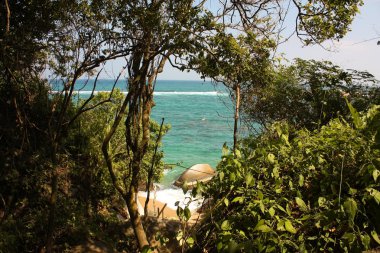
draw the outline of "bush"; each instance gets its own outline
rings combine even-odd
[[[222,160],[218,166],[218,175],[206,188],[203,196],[215,200],[208,215],[197,231],[198,246],[211,251],[280,252],[358,252],[379,246],[380,220],[380,132],[380,106],[372,107],[367,114],[361,116],[349,105],[353,118],[353,124],[349,123],[342,119],[335,119],[321,129],[311,132],[307,130],[293,130],[285,123],[274,123],[267,132],[256,138],[244,139],[236,158],[225,147]]]

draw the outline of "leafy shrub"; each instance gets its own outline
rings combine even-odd
[[[222,160],[218,166],[218,175],[207,187],[204,193],[204,197],[213,199],[213,204],[210,209],[208,215],[198,229],[198,247],[212,251],[275,252],[358,252],[379,246],[380,220],[380,132],[380,106],[374,107],[361,117],[350,104],[350,109],[353,116],[353,125],[342,119],[335,119],[321,129],[311,132],[307,130],[293,130],[285,123],[275,123],[260,137],[244,139],[241,149],[235,158],[225,146]]]

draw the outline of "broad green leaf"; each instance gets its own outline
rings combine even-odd
[[[356,109],[352,106],[352,104],[348,102],[347,98],[346,97],[346,102],[350,111],[350,113],[354,123],[354,126],[358,129],[362,129],[364,125],[364,121],[361,119],[359,114]]]
[[[282,134],[281,137],[282,140],[284,141],[286,145],[290,146],[289,139],[288,140],[288,135]]]
[[[275,214],[275,210],[272,206],[269,210],[269,213],[272,218]]]
[[[227,156],[229,154],[229,150],[226,144],[225,142],[222,148],[222,156]]]
[[[262,192],[260,191],[261,190],[257,191],[258,198],[261,200],[263,200],[263,196],[264,197]]]
[[[236,178],[236,177],[235,173],[231,172],[233,173],[230,173],[229,178],[231,182],[234,182]]]
[[[355,200],[351,198],[348,198],[344,203],[343,205],[344,209],[352,223],[353,223],[355,217],[357,212],[357,204]]]
[[[292,221],[286,220],[285,223],[285,227],[286,231],[290,232],[291,233],[296,234],[297,232],[297,231],[293,226],[291,222]]]
[[[301,173],[299,176],[299,181],[298,182],[300,187],[302,187],[304,184],[304,177]]]
[[[183,193],[186,194],[189,189],[187,181],[185,180],[182,186]]]
[[[372,232],[371,230],[371,235],[374,240],[380,245],[380,240],[378,236],[378,235],[374,229]]]
[[[272,230],[270,227],[264,224],[265,225],[261,225],[255,228],[256,231],[265,232],[263,233],[271,232]]]
[[[253,177],[251,173],[248,173],[245,178],[245,182],[247,186],[249,186],[253,180]]]
[[[348,240],[350,242],[352,242],[356,240],[356,238],[355,234],[347,232],[343,234],[342,238]]]
[[[280,205],[276,205],[278,209],[284,212],[285,214],[286,212],[286,210]]]
[[[286,211],[289,216],[293,215],[292,214],[292,212],[290,208],[289,204],[286,204]]]
[[[279,176],[279,169],[277,166],[273,168],[272,175],[274,178],[279,178],[280,174]]]
[[[240,230],[239,229],[239,234],[244,237],[246,237],[246,235],[244,231]]]
[[[368,250],[370,247],[370,243],[371,239],[369,235],[367,234],[362,234],[364,235],[360,235],[361,240],[362,244],[363,245],[365,250]]]
[[[219,176],[220,181],[222,181],[224,177],[224,172],[219,172],[218,176]]]
[[[226,198],[224,198],[224,203],[228,208],[229,204],[229,200]]]
[[[284,226],[284,222],[285,221],[281,220],[277,223],[277,230],[280,231],[286,231]]]
[[[380,171],[376,169],[375,169],[372,174],[373,177],[375,182],[377,181],[377,179],[380,175]]]
[[[322,207],[326,202],[326,198],[322,197],[319,197],[318,200],[319,207]]]
[[[379,203],[380,205],[380,192],[375,189],[371,188],[367,188],[367,190],[370,194],[373,198],[374,196],[374,198],[378,205]]]
[[[191,247],[192,247],[194,243],[194,239],[192,237],[188,237],[186,240],[186,243]]]
[[[296,196],[295,200],[300,209],[300,210],[305,211],[309,210],[308,209],[307,205],[305,203],[301,198],[297,197]]]
[[[289,185],[290,189],[293,189],[293,183],[290,179],[289,181]]]
[[[244,197],[240,197],[242,196],[238,197],[235,197],[232,201],[232,203],[239,202],[239,203],[243,203],[244,199]]]
[[[145,245],[142,250],[141,252],[144,253],[149,253],[153,252],[149,245]]]
[[[189,208],[187,207],[185,207],[184,211],[184,215],[187,221],[188,220],[189,220],[191,216],[191,212]]]
[[[223,246],[223,242],[219,241],[217,244],[217,248],[218,252],[222,250]]]
[[[265,208],[264,204],[262,200],[260,200],[259,205],[260,209],[263,214],[265,213]]]
[[[227,220],[223,221],[223,222],[221,226],[221,229],[224,230],[231,230],[231,226],[228,220]]]
[[[274,162],[275,164],[275,156],[273,154],[269,153],[267,157],[268,161],[273,164]]]

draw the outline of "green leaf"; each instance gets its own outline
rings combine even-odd
[[[267,157],[268,161],[273,164],[274,162],[275,164],[275,156],[273,154],[269,153]]]
[[[364,121],[361,119],[359,114],[356,109],[352,106],[352,104],[348,102],[347,98],[346,97],[346,102],[350,111],[352,119],[353,119],[354,125],[357,129],[362,129],[364,125]]]
[[[380,192],[375,189],[371,188],[367,188],[367,190],[370,194],[375,200],[378,203],[376,204],[380,204]]]
[[[272,218],[275,214],[275,210],[272,206],[269,210],[269,213]]]
[[[244,199],[244,197],[235,197],[232,201],[232,203],[239,202],[239,203],[243,203]]]
[[[260,209],[263,214],[265,213],[265,208],[264,204],[262,200],[260,200],[259,205]]]
[[[244,231],[240,230],[239,229],[239,234],[244,237],[246,238],[246,235]]]
[[[297,197],[296,196],[295,200],[300,209],[300,210],[305,211],[309,210],[308,209],[307,205],[305,203],[301,198]]]
[[[224,198],[224,203],[228,208],[229,202],[230,201],[226,198]]]
[[[144,253],[149,253],[153,252],[149,245],[145,245],[142,250],[141,252]]]
[[[262,192],[259,190],[258,189],[257,194],[259,199],[262,200],[263,200],[264,196]]]
[[[253,177],[251,173],[248,173],[245,178],[245,182],[247,186],[249,186],[253,180]]]
[[[349,198],[344,202],[343,206],[345,211],[348,215],[351,222],[353,223],[355,217],[357,212],[357,204],[355,200],[351,198]]]
[[[189,220],[191,216],[191,212],[189,208],[187,207],[185,207],[184,211],[184,215],[187,221],[188,220]]]
[[[274,178],[279,178],[280,174],[279,173],[279,169],[277,166],[273,168],[272,175]]]
[[[369,235],[367,234],[362,234],[364,235],[360,235],[361,240],[362,244],[363,245],[365,250],[368,250],[370,247],[370,243],[371,239]]]
[[[286,211],[282,206],[277,204],[277,206],[276,204],[277,208],[285,213],[286,213]]]
[[[261,225],[255,228],[256,231],[259,231],[264,233],[271,232],[272,230],[270,227],[264,224],[265,225]]]
[[[231,230],[231,226],[228,220],[225,220],[222,222],[221,229],[225,231],[227,230]]]
[[[293,227],[292,223],[288,220],[286,220],[285,223],[285,227],[286,231],[287,231],[291,233],[296,234],[297,232],[297,230]]]
[[[224,172],[219,172],[218,176],[219,176],[220,181],[222,181],[224,177]]]
[[[222,148],[222,156],[227,156],[229,154],[229,150],[226,143],[225,142]]]
[[[374,229],[372,232],[371,230],[371,235],[374,240],[380,245],[380,240],[378,236],[378,235]]]
[[[182,186],[183,193],[186,194],[188,190],[189,190],[187,181],[185,180]]]
[[[319,207],[325,206],[324,205],[326,202],[326,198],[323,197],[319,197],[318,200]]]
[[[233,182],[235,181],[236,177],[235,173],[232,172],[231,174],[230,172],[229,179],[232,183]]]
[[[192,247],[194,243],[194,239],[192,237],[188,237],[186,240],[186,243],[191,247]]]
[[[380,171],[376,169],[372,172],[372,175],[374,179],[375,183],[377,180],[377,179],[380,175]]]
[[[343,234],[342,238],[345,239],[350,242],[354,242],[356,239],[356,238],[355,234],[347,232]]]
[[[299,176],[299,180],[298,183],[301,188],[304,184],[304,177],[301,173]]]

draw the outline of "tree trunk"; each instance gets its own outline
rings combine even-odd
[[[131,221],[135,236],[138,242],[139,248],[143,249],[144,246],[149,245],[145,231],[143,227],[142,222],[140,215],[138,211],[138,206],[136,200],[138,187],[134,185],[131,185],[130,189],[125,198]]]
[[[55,223],[56,203],[57,199],[58,187],[58,175],[57,168],[54,168],[51,184],[51,194],[49,202],[49,211],[47,228],[46,233],[46,240],[45,245],[46,249],[46,253],[51,253],[53,248],[53,235]]]
[[[56,207],[58,191],[58,182],[59,176],[57,164],[58,164],[57,160],[58,140],[56,139],[51,141],[53,142],[51,149],[52,172],[51,185],[51,193],[49,201],[49,205],[47,225],[46,231],[45,246],[45,253],[49,253],[53,252],[53,236],[55,227],[56,213]]]
[[[238,123],[239,119],[240,103],[240,84],[237,84],[234,90],[235,90],[235,100],[236,98],[235,105],[234,123],[234,137],[233,150],[235,157],[236,155],[237,144],[238,136]]]

